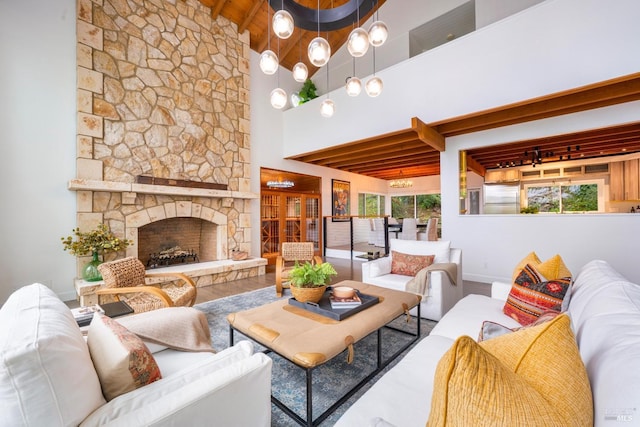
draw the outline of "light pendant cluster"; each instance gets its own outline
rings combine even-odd
[[[369,51],[369,47],[373,46],[373,76],[364,85],[368,96],[375,97],[382,93],[383,84],[381,79],[375,75],[375,48],[384,44],[388,37],[388,29],[385,23],[378,19],[378,10],[368,31],[361,27],[353,28],[347,40],[347,49],[354,59],[354,69],[353,76],[347,78],[345,86],[348,95],[352,97],[358,96],[362,92],[363,82],[355,75],[355,58],[363,57]],[[271,35],[271,25],[274,33],[278,38],[278,55],[271,49],[269,36],[267,49],[261,54],[259,64],[262,71],[269,76],[278,73],[278,85],[279,87],[279,39],[290,39],[295,29],[296,23],[291,13],[285,9],[285,0],[281,0],[280,9],[274,13],[272,19],[269,19],[269,10],[272,6],[272,0],[267,3],[268,36]],[[308,44],[307,51],[309,62],[314,66],[319,68],[327,65],[331,56],[331,46],[327,40],[320,35],[320,0],[318,0],[315,20],[297,10],[298,5],[287,1],[287,8],[293,11],[296,16],[296,20],[300,19],[305,22],[299,25],[307,30],[309,24],[317,26],[317,36]],[[282,88],[277,87],[270,93],[270,103],[274,108],[281,109],[286,105],[288,98],[287,94]],[[309,71],[305,63],[301,60],[292,68],[292,74],[295,81],[303,83],[308,79]],[[331,117],[335,111],[335,104],[328,96],[321,104],[320,110],[322,117]],[[356,25],[360,24],[360,9],[363,5],[356,2],[351,10],[352,16],[357,15]],[[364,7],[364,12],[368,13],[374,6],[377,10],[377,0],[372,0],[371,4]],[[324,17],[323,20],[324,30],[330,31],[339,28],[335,26],[327,28]],[[327,80],[327,92],[329,86]]]

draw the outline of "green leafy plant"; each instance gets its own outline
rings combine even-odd
[[[319,97],[316,92],[317,88],[311,79],[307,79],[304,83],[301,89],[298,94],[300,98],[300,104],[307,102],[312,99]]]
[[[95,253],[116,252],[124,249],[132,243],[129,239],[120,239],[113,234],[105,224],[99,224],[95,229],[89,232],[81,232],[79,228],[72,230],[73,236],[62,237],[61,239],[65,250],[76,256],[82,256]]]
[[[296,263],[289,275],[291,285],[299,287],[318,287],[326,285],[328,280],[333,276],[337,275],[335,268],[329,263],[313,264],[307,261],[303,264]]]

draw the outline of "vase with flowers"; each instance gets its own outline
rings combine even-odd
[[[325,262],[318,264],[314,264],[308,261],[303,264],[296,263],[289,274],[290,285],[291,293],[296,300],[303,303],[308,301],[318,303],[326,290],[326,285],[333,275],[337,275],[335,268],[329,263]]]
[[[99,224],[94,230],[87,232],[81,232],[79,228],[72,230],[73,236],[61,237],[63,245],[65,251],[69,251],[72,255],[79,256],[91,255],[92,259],[83,267],[82,274],[83,279],[87,281],[96,281],[103,280],[97,268],[98,265],[102,263],[100,256],[107,252],[116,252],[124,249],[132,243],[129,240],[116,237],[105,224]]]

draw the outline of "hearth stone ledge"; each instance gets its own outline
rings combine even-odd
[[[240,261],[226,260],[212,261],[189,264],[181,264],[147,270],[151,273],[176,272],[183,273],[192,278],[198,287],[207,286],[219,283],[224,283],[235,280],[264,275],[267,262],[266,258],[250,258]],[[74,283],[80,305],[83,306],[98,304],[98,298],[95,291],[104,285],[104,281],[90,282],[77,278]],[[149,278],[147,283],[151,284],[163,282],[162,279]]]

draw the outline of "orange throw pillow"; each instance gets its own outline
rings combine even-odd
[[[435,255],[418,255],[406,254],[395,251],[391,251],[391,273],[409,276],[414,276],[421,270],[433,264]]]

